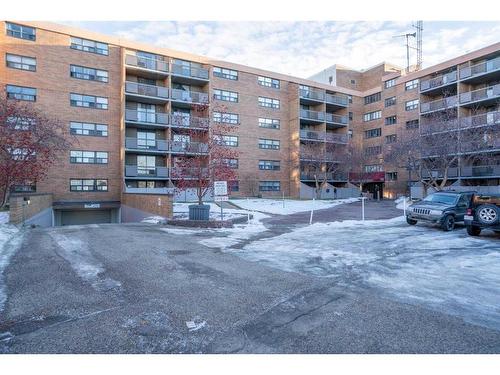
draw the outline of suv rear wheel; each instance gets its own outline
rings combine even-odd
[[[471,236],[479,236],[481,232],[481,228],[476,226],[468,225],[466,227],[467,233]]]
[[[500,214],[499,209],[498,207],[492,204],[484,204],[477,207],[476,212],[476,216],[478,221],[483,224],[488,225],[492,225],[496,223],[499,219]]]
[[[441,228],[445,231],[451,231],[454,229],[455,225],[455,218],[453,215],[449,214],[450,215],[446,215],[442,221],[441,226]]]

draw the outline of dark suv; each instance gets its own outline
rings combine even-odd
[[[415,225],[419,221],[424,221],[439,224],[443,230],[450,231],[454,229],[456,222],[463,221],[473,195],[473,191],[464,192],[450,191],[443,191],[430,194],[422,200],[415,203],[408,207],[406,215],[406,220],[409,225]]]
[[[490,229],[500,234],[500,195],[475,194],[472,198],[469,209],[467,211],[464,220],[468,234],[472,236],[478,236],[481,232],[482,229]]]

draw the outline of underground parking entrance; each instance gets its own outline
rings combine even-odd
[[[54,226],[77,225],[96,224],[117,223],[121,223],[120,214],[120,201],[108,201],[104,202],[55,202],[53,206],[54,222]]]

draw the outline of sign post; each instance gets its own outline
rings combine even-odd
[[[217,202],[221,202],[228,201],[227,185],[227,181],[214,181],[214,201]],[[221,213],[221,221],[223,221],[223,205],[224,204],[220,203]]]
[[[366,197],[362,197],[361,200],[362,198],[362,221],[365,221],[365,201]]]

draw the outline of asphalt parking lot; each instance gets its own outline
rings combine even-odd
[[[364,243],[361,236],[341,251],[337,247],[324,245],[327,237],[331,236],[330,244],[339,244],[353,238],[349,228],[319,222],[311,233],[298,224],[279,222],[279,217],[272,217],[267,221],[268,230],[243,239],[230,248],[222,249],[213,244],[207,247],[215,232],[164,228],[157,225],[99,225],[28,230],[4,271],[2,284],[7,297],[0,315],[0,353],[500,353],[499,303],[495,305],[496,291],[500,290],[497,268],[500,240],[489,236],[473,240],[482,244],[476,254],[456,246],[468,242],[459,230],[451,247],[442,243],[431,246],[429,242],[440,231],[420,225],[411,239],[395,218],[389,233],[384,233],[382,227],[375,225],[365,228],[368,234]],[[346,204],[317,215],[346,218],[349,208]],[[477,299],[474,293],[485,302],[478,309],[468,309]],[[375,246],[373,235],[384,235],[384,242]],[[448,281],[433,289],[440,273]],[[290,247],[290,253],[275,245],[280,242]],[[321,239],[323,245],[315,247],[313,239]],[[224,235],[217,231],[219,242],[224,240]],[[465,302],[458,299],[462,295],[470,296]],[[422,239],[419,246],[407,246]],[[272,220],[279,229],[272,229]]]

